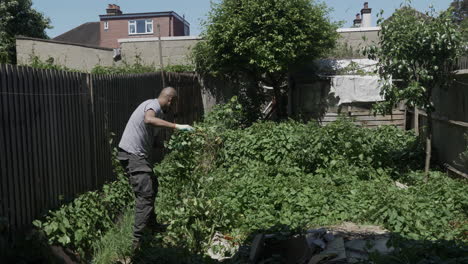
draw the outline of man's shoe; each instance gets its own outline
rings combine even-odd
[[[141,246],[141,244],[140,240],[133,240],[132,245],[132,251],[134,252],[139,250]]]

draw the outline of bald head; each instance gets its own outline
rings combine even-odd
[[[175,88],[171,87],[166,87],[160,92],[159,97],[163,96],[167,96],[176,97],[177,95],[177,90],[176,92]]]
[[[175,101],[177,97],[177,91],[172,87],[165,87],[160,93],[158,99],[158,101],[160,105],[164,112],[168,111],[170,108],[173,102],[175,102]]]

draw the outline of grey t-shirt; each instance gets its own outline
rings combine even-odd
[[[163,112],[157,99],[150,99],[140,104],[133,113],[130,118],[123,133],[121,140],[119,144],[119,147],[129,153],[138,155],[143,156],[149,156],[150,151],[152,147],[155,134],[154,133],[155,129],[153,126],[144,123],[145,112],[151,109],[156,112],[156,117],[161,118],[163,117]]]

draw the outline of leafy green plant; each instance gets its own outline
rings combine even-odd
[[[408,4],[397,10],[388,20],[383,20],[382,11],[378,22],[381,26],[379,46],[371,46],[366,49],[366,53],[370,59],[377,60],[378,72],[382,80],[382,94],[386,100],[378,105],[376,110],[388,114],[398,102],[404,101],[408,107],[424,109],[428,119],[426,133],[426,154],[425,167],[426,177],[429,173],[431,154],[432,128],[432,114],[435,109],[432,95],[435,88],[447,88],[453,79],[454,71],[457,65],[457,58],[462,52],[462,37],[458,26],[452,22],[451,14],[447,11],[436,14],[434,8],[425,14],[419,13]],[[398,84],[391,82],[391,78],[403,80]]]
[[[239,125],[239,115],[233,115],[232,107],[236,108],[236,104],[232,102],[227,106],[220,106],[201,123],[196,125],[197,130],[193,133],[175,133],[167,145],[171,152],[155,169],[160,182],[157,210],[161,221],[171,224],[164,238],[168,246],[184,247],[193,252],[206,252],[214,233],[219,232],[241,241],[257,230],[271,230],[286,226],[291,229],[331,225],[347,221],[381,225],[408,239],[425,240],[445,239],[467,241],[466,233],[468,186],[461,181],[452,179],[441,173],[431,172],[431,180],[425,185],[417,184],[423,180],[422,166],[424,157],[419,138],[412,132],[405,132],[395,127],[385,126],[375,129],[361,128],[343,119],[322,128],[313,123],[306,124],[290,121],[281,123],[258,122],[250,126]],[[408,185],[408,189],[400,189],[395,184],[395,179]]]
[[[195,69],[194,66],[190,65],[172,64],[174,65],[167,65],[164,67],[164,71],[169,72],[194,72]]]
[[[154,66],[150,66],[144,65],[138,62],[134,64],[128,64],[124,63],[124,65],[120,66],[106,66],[96,65],[91,71],[91,73],[96,74],[139,74],[153,72],[157,72],[158,70]]]
[[[335,73],[338,75],[358,75],[362,76],[367,75],[374,75],[375,73],[370,72],[366,72],[359,64],[353,61],[351,61],[351,63],[345,67],[341,69],[340,69]]]
[[[63,205],[60,209],[52,211],[42,220],[35,220],[32,224],[44,232],[50,244],[57,244],[74,250],[86,259],[90,257],[93,249],[93,243],[99,239],[108,230],[112,227],[114,222],[124,209],[128,208],[133,202],[133,192],[128,182],[128,179],[124,176],[123,171],[115,157],[116,151],[114,148],[114,160],[115,170],[118,180],[104,185],[101,191],[92,191],[81,195],[69,204]]]
[[[245,112],[242,106],[236,97],[232,97],[228,103],[216,105],[208,115],[204,119],[204,126],[209,127],[213,127],[225,129],[234,129],[242,127],[247,125],[248,120]]]
[[[145,65],[140,62],[142,61],[137,59],[134,64],[129,64],[124,62],[123,65],[117,66],[106,66],[96,65],[91,71],[91,73],[96,74],[141,74],[146,73],[157,72],[161,70],[156,67],[149,65]],[[194,70],[192,66],[188,65],[168,65],[163,69],[167,72],[191,72]]]
[[[29,65],[28,66],[39,69],[59,70],[66,71],[77,72],[78,70],[71,69],[65,66],[59,65],[54,63],[54,59],[51,57],[49,57],[46,61],[42,61],[38,56],[31,56]]]

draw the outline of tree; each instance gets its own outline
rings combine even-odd
[[[317,4],[312,0],[224,0],[217,4],[213,4],[207,20],[204,25],[205,29],[202,34],[204,41],[198,43],[193,52],[196,67],[198,72],[208,72],[236,78],[250,78],[258,86],[262,84],[273,87],[274,95],[277,106],[277,113],[280,118],[287,116],[284,97],[288,74],[292,68],[306,62],[317,58],[334,47],[338,36],[336,31],[338,24],[330,22],[327,16],[329,10],[322,4]]]
[[[450,5],[451,9],[452,7],[452,12],[455,22],[457,22],[459,25],[468,15],[468,0],[454,0]]]
[[[468,41],[468,19],[466,19],[468,16],[468,0],[454,0],[450,5],[450,9],[448,9],[452,12],[453,20],[453,21],[459,25],[462,32],[463,38],[466,41]]]
[[[432,126],[432,114],[435,110],[433,102],[432,93],[435,88],[447,88],[453,79],[454,70],[457,64],[456,60],[461,51],[462,41],[458,26],[452,22],[450,12],[446,11],[437,15],[433,9],[425,14],[415,15],[415,10],[408,7],[397,10],[391,18],[385,22],[380,18],[381,31],[379,35],[379,46],[372,46],[367,48],[366,53],[370,59],[378,60],[378,71],[383,81],[382,93],[387,101],[378,105],[377,110],[387,113],[398,103],[402,101],[409,107],[421,108],[426,111],[428,117],[426,136],[426,150],[425,173],[427,182],[431,156]],[[401,79],[402,86],[391,82],[391,78]]]
[[[51,28],[49,18],[47,18],[41,13],[33,9],[31,0],[1,0],[0,5],[0,63],[16,63],[15,36],[20,35],[38,38],[48,38],[44,29]]]

